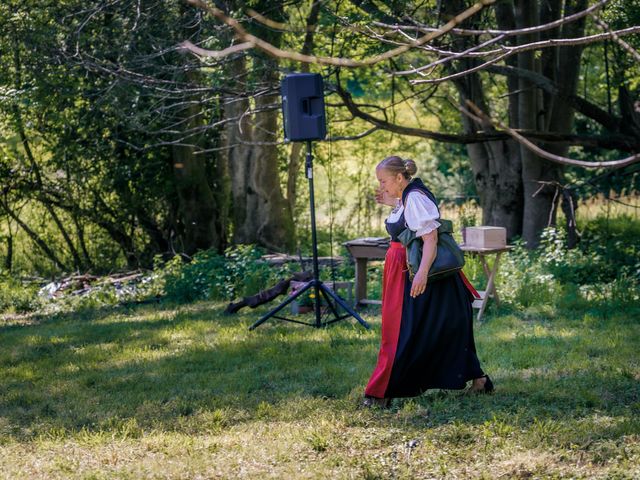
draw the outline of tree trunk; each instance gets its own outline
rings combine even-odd
[[[245,90],[247,76],[245,56],[240,56],[229,62],[229,68],[230,90],[238,92],[234,95],[228,95],[223,98],[223,115],[228,121],[225,126],[223,142],[226,153],[227,167],[230,177],[232,205],[230,215],[232,223],[232,242],[236,244],[251,243],[253,240],[251,234],[251,224],[247,221],[248,211],[249,182],[252,148],[247,144],[252,138],[252,126],[249,115],[245,115],[251,107],[247,97],[239,93]]]
[[[570,133],[575,112],[566,99],[576,94],[582,46],[571,46],[547,50],[541,57],[541,65],[536,65],[533,52],[525,52],[518,54],[518,67],[535,72],[540,72],[562,88],[561,95],[543,95],[532,82],[522,76],[519,80],[518,100],[519,108],[517,127],[521,129],[532,129],[545,130],[556,133]],[[563,166],[540,158],[524,147],[520,147],[523,161],[523,180],[525,209],[524,214],[523,237],[528,247],[533,248],[538,245],[541,232],[547,226],[555,223],[556,210],[561,198],[560,186],[563,175]],[[562,13],[562,2],[557,0],[542,2],[540,12],[541,20],[537,20],[536,2],[518,0],[516,8],[516,21],[518,29],[557,19]],[[561,33],[562,37],[574,37],[582,35],[584,31],[584,19],[563,26]],[[565,16],[587,8],[586,0],[565,3]],[[559,144],[541,144],[543,148],[554,154],[566,156],[569,147]],[[522,37],[521,42],[537,41],[537,36],[531,35]],[[558,33],[547,32],[542,37],[558,36]]]
[[[256,54],[253,63],[252,75],[260,80],[260,93],[256,94],[254,107],[258,111],[249,118],[245,114],[250,108],[247,100],[225,101],[225,114],[227,118],[242,117],[237,126],[229,125],[226,130],[226,142],[229,147],[229,165],[231,174],[234,216],[234,243],[255,243],[277,251],[291,251],[295,243],[292,213],[282,193],[277,142],[280,138],[278,126],[279,104],[279,77],[277,60],[262,54]],[[231,67],[235,86],[244,86],[238,79],[244,80],[248,73],[243,59],[233,60]],[[259,2],[255,7],[259,12],[261,7],[268,7],[274,20],[284,20],[283,3]],[[281,33],[258,26],[253,27],[261,31],[258,35],[277,47],[281,42]],[[250,147],[241,143],[247,141],[255,143]]]
[[[483,214],[482,224],[506,227],[508,239],[521,234],[522,226],[522,213],[523,207],[521,181],[521,166],[518,146],[511,140],[468,144],[467,149]],[[462,107],[467,108],[466,101],[470,100],[486,113],[490,114],[489,106],[486,101],[480,74],[474,73],[454,81]],[[464,114],[460,114],[465,133],[475,133],[481,130],[490,131],[494,128],[488,124],[479,124]],[[502,15],[498,14],[500,28],[513,28],[506,24],[513,20],[503,10]],[[452,14],[463,8],[463,3],[455,4],[447,3],[448,14]],[[477,63],[473,60],[462,60],[460,69],[465,70],[472,67]],[[459,39],[458,42],[466,43],[462,47],[468,46],[468,39]],[[513,115],[513,107],[510,101],[510,115]]]
[[[522,196],[520,176],[520,161],[517,150],[512,141],[494,141],[496,142],[475,143],[467,145],[467,149],[483,214],[482,224],[505,227],[509,238],[519,235],[521,231],[522,207]],[[488,106],[485,101],[479,76],[472,74],[463,82],[456,82],[463,107],[467,99],[472,101],[485,112],[489,112]],[[466,133],[474,133],[483,129],[488,132],[493,129],[489,124],[480,125],[463,114],[462,121]]]
[[[199,95],[195,94],[187,94],[184,99],[186,105],[179,114],[182,118],[185,132],[197,131],[195,133],[183,134],[176,140],[179,144],[172,146],[172,154],[175,182],[178,199],[177,218],[179,237],[183,252],[189,255],[194,254],[197,250],[221,247],[223,240],[217,228],[217,209],[216,200],[209,182],[210,176],[204,156],[195,153],[205,144],[202,134],[196,130],[204,125],[204,117]],[[193,11],[185,5],[182,9],[186,24],[192,26],[185,28],[186,38],[190,38],[193,29],[197,28],[198,22],[192,22]],[[188,84],[195,86],[202,84],[198,75],[185,61],[185,79]]]
[[[7,246],[7,252],[4,263],[4,269],[10,274],[12,270],[13,260],[13,237],[10,232],[9,235],[5,237]]]
[[[83,256],[85,264],[89,270],[93,269],[93,263],[91,259],[86,245],[84,227],[81,222],[81,219],[79,215],[77,210],[70,213],[75,226],[76,226],[76,234]]]
[[[276,251],[291,251],[295,244],[292,216],[282,192],[280,181],[277,146],[268,144],[278,141],[278,110],[273,110],[256,113],[254,120],[254,141],[262,144],[254,147],[249,184],[249,197],[247,217],[252,224],[256,242]],[[256,109],[258,110],[279,102],[279,95],[262,95],[256,98]],[[276,65],[266,70],[270,73],[267,78],[270,85],[276,87],[278,80]],[[270,59],[265,59],[265,63],[270,63]]]
[[[208,177],[203,158],[195,155],[195,146],[174,146],[172,150],[174,173],[179,204],[178,211],[182,249],[186,254],[191,255],[200,250],[218,246],[221,242],[215,227],[215,217],[216,213],[213,194],[208,182]],[[188,111],[193,112],[194,108],[189,108]]]
[[[547,225],[553,202],[555,188],[539,183],[546,181],[557,181],[556,169],[551,166],[550,162],[543,161],[527,148],[520,144],[520,153],[522,161],[522,178],[524,195],[523,238],[529,248],[534,248],[538,245],[540,233]],[[518,118],[516,127],[525,130],[536,130],[542,107],[538,99],[538,91],[534,84],[527,79],[520,77],[518,81],[517,99],[518,103]],[[539,24],[538,13],[538,3],[530,0],[515,0],[515,15],[516,27],[520,29],[529,27]],[[534,51],[527,51],[518,54],[518,67],[530,71],[536,71]],[[518,36],[519,43],[534,42],[537,38],[536,34]]]

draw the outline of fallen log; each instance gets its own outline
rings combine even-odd
[[[242,308],[248,306],[254,308],[270,301],[282,294],[286,293],[292,281],[305,282],[310,281],[313,277],[310,272],[303,271],[294,273],[292,277],[279,281],[274,287],[261,291],[255,295],[243,298],[241,301],[234,303],[229,303],[224,312],[226,314],[231,314],[236,313]]]

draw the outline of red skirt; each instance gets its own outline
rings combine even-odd
[[[392,241],[385,257],[383,277],[382,302],[382,333],[381,344],[377,364],[365,390],[365,395],[384,399],[392,369],[397,347],[401,321],[404,291],[407,266],[406,261],[406,251],[402,243]]]
[[[410,396],[417,395],[429,388],[463,388],[467,380],[483,376],[476,354],[473,337],[471,301],[478,294],[462,273],[429,283],[425,292],[414,299],[410,294],[411,283],[408,277],[405,248],[401,243],[392,241],[385,257],[382,297],[382,337],[377,363],[365,390],[365,395],[378,398]]]

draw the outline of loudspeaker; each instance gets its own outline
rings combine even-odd
[[[302,73],[293,73],[285,76],[281,83],[282,104],[284,124],[284,136],[286,141],[304,141],[325,139],[326,133],[326,120],[322,76],[318,74]]]

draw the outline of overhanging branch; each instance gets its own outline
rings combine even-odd
[[[343,101],[345,106],[354,117],[359,118],[381,129],[404,135],[430,139],[447,143],[468,144],[491,141],[507,140],[512,137],[505,131],[482,132],[470,134],[451,134],[400,125],[393,123],[364,111],[352,100],[351,95],[336,83],[335,90]],[[640,138],[621,135],[608,135],[604,136],[586,135],[560,134],[546,132],[518,131],[520,135],[530,139],[552,143],[563,143],[569,145],[576,145],[634,152],[640,150]]]
[[[509,136],[519,143],[539,156],[558,164],[583,167],[584,168],[608,168],[613,169],[622,168],[632,164],[640,162],[640,153],[636,153],[628,157],[619,160],[591,162],[587,161],[577,160],[553,154],[539,147],[514,130],[491,118],[472,102],[467,99],[466,104],[473,112],[473,114],[462,108],[462,111],[477,122],[482,123],[486,122],[505,131]]]
[[[283,50],[247,32],[243,26],[235,19],[226,15],[221,9],[211,6],[203,0],[187,0],[188,3],[209,13],[232,28],[240,41],[252,44],[258,49],[277,58],[284,58],[305,63],[310,63],[343,67],[356,67],[371,66],[404,53],[415,47],[419,47],[446,34],[455,27],[480,11],[486,6],[493,4],[497,0],[480,0],[472,6],[456,16],[438,30],[429,33],[414,41],[378,55],[361,60],[356,60],[347,58],[314,56],[291,51]],[[212,56],[220,57],[223,51],[217,51]],[[183,46],[189,49],[189,44]]]

